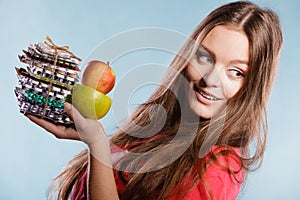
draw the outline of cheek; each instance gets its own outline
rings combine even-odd
[[[204,72],[205,74],[203,67],[202,68],[196,67],[197,65],[192,63],[191,65],[190,63],[186,69],[186,75],[189,81],[200,81],[198,80],[202,79]]]
[[[240,89],[242,85],[242,82],[236,81],[227,81],[223,82],[223,89],[225,97],[228,99],[232,98]]]

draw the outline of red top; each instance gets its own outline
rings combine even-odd
[[[230,163],[230,169],[237,171],[241,168],[240,162],[234,156],[228,155],[230,156],[221,156],[216,159],[219,163],[218,165],[216,161],[209,166],[204,175],[204,177],[214,199],[219,200],[235,200],[239,194],[241,183],[235,180],[235,179],[227,170],[222,168],[221,166],[228,166],[227,161]],[[86,182],[87,178],[87,171],[84,174],[75,185],[72,195],[72,200],[83,200],[87,199],[87,186]],[[198,185],[192,188],[185,197],[184,200],[211,200],[205,188],[204,184],[200,181]],[[119,194],[121,194],[125,187],[125,185],[120,179],[116,170],[114,170],[115,179],[117,188]],[[113,161],[115,159],[119,159],[120,156],[124,155],[125,152],[117,152],[115,148],[111,148]],[[242,169],[236,175],[237,180],[243,180],[244,175]],[[224,149],[225,148],[218,148],[215,146],[210,150],[215,154]],[[193,185],[192,180],[184,179],[185,183],[191,182]],[[175,196],[167,199],[170,200],[176,200]],[[236,148],[234,150],[238,153],[240,153],[240,149]]]

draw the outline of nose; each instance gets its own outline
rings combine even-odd
[[[210,69],[212,70],[207,71],[203,76],[203,78],[208,88],[209,87],[217,87],[221,84],[220,69],[219,71],[218,66],[215,66]]]

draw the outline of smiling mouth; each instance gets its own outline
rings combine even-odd
[[[214,101],[223,100],[212,95],[205,92],[199,88],[195,86],[194,85],[194,90],[198,93],[203,97],[206,99],[207,99],[211,101]]]

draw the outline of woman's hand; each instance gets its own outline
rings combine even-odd
[[[56,125],[50,122],[32,115],[26,114],[29,119],[49,132],[53,134],[56,138],[63,139],[67,139],[80,140],[87,144],[89,148],[89,172],[88,183],[89,187],[88,192],[89,199],[118,199],[118,195],[114,178],[112,167],[112,163],[111,158],[109,141],[105,133],[101,124],[96,120],[88,119],[84,118],[74,106],[68,103],[65,103],[64,108],[69,117],[74,121],[75,127],[70,127],[68,128],[62,125]]]
[[[89,146],[95,144],[99,143],[103,143],[103,140],[108,140],[105,134],[102,126],[97,120],[87,119],[82,116],[79,112],[73,105],[69,103],[65,103],[64,108],[65,111],[68,115],[74,122],[75,126],[71,127],[66,127],[62,125],[57,125],[50,122],[41,118],[29,114],[25,114],[30,120],[43,128],[54,135],[56,138],[63,139],[81,140]]]

